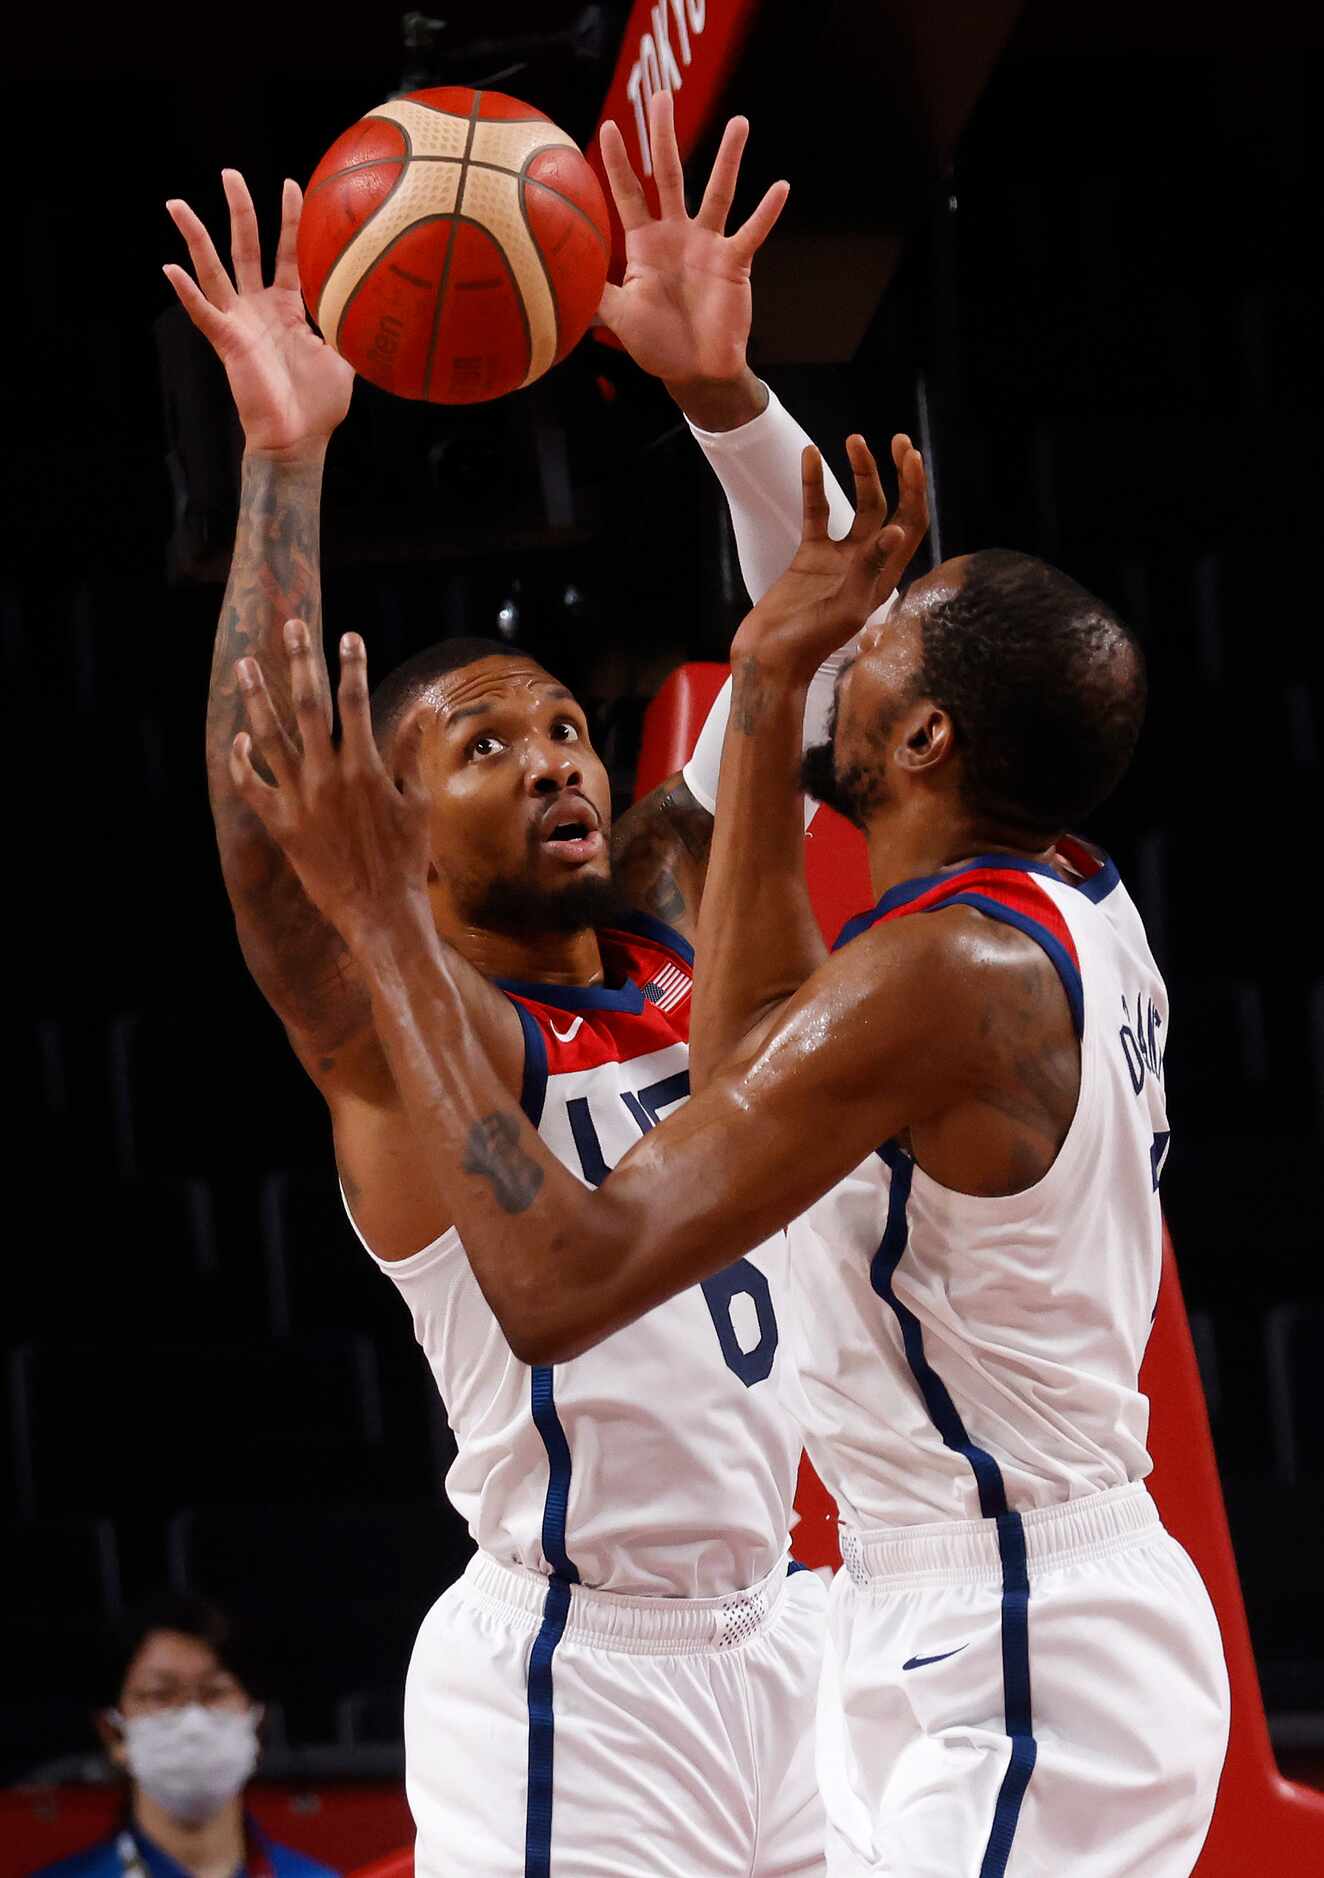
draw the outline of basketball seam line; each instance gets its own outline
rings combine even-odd
[[[430,401],[430,393],[451,268],[456,246],[457,218],[452,216],[442,274],[437,287],[433,323],[422,381],[421,394],[424,401]],[[466,178],[478,121],[482,92],[476,90],[471,104],[467,138],[456,189],[455,212],[462,211]]]
[[[561,309],[547,260],[529,222],[525,185],[526,177],[522,171],[517,180],[517,194],[520,213],[528,239],[541,268],[546,282],[555,322],[555,340],[552,363],[556,362],[559,355],[562,333]],[[533,365],[532,343],[530,339],[530,372]],[[527,375],[524,384],[528,383]]]
[[[601,232],[586,211],[580,205],[554,186],[536,177],[528,176],[528,166],[541,155],[550,150],[564,150],[566,145],[546,144],[536,148],[527,154],[518,173],[521,185],[521,207],[523,203],[523,185],[526,180],[547,191],[580,216],[589,226],[605,252],[610,254],[610,241]],[[582,157],[584,153],[576,151]],[[501,166],[491,165],[495,169]]]
[[[345,165],[310,186],[304,193],[305,201],[340,178],[366,168],[392,164],[406,164],[412,159],[407,151],[394,156],[386,155],[366,158],[354,163]],[[394,123],[394,120],[377,120],[383,122],[390,122],[405,135],[404,127]],[[414,161],[446,159],[414,157]]]
[[[443,107],[427,103],[415,93],[395,94],[387,103],[411,103],[434,114],[451,118],[459,122],[464,122],[463,114]],[[469,112],[470,121],[488,123],[521,123],[550,122],[543,113],[534,111],[528,117],[483,119],[477,116],[477,110],[485,93],[481,88],[474,95],[474,104]]]
[[[583,206],[553,185],[540,178],[527,176],[524,170],[515,170],[506,165],[481,160],[441,154],[409,153],[398,157],[390,156],[366,159],[362,162],[346,166],[327,177],[306,193],[310,196],[339,178],[365,168],[392,164],[441,163],[476,168],[524,180],[550,194],[584,220],[605,250],[611,245]],[[528,160],[548,149],[565,149],[564,145],[546,145],[533,152]]]
[[[342,330],[352,306],[377,269],[399,243],[418,229],[431,223],[447,219],[446,211],[433,215],[419,218],[412,222],[382,247],[370,266],[365,269],[348,293],[343,306],[337,328],[337,338]]]
[[[412,155],[412,139],[405,125],[396,125],[405,141],[405,149],[399,174],[385,196],[365,221],[353,230],[335,256],[324,277],[318,296],[318,307],[314,315],[316,319],[329,282],[351,247],[364,230],[384,209],[407,176],[409,161]],[[323,330],[323,339],[329,338],[334,350],[339,350],[339,339],[347,309],[355,288],[341,309],[334,336],[328,336]],[[376,120],[383,123],[391,120]]]
[[[502,243],[497,240],[491,226],[476,218],[452,210],[449,217],[457,224],[461,223],[477,228],[487,237],[494,252],[504,268],[512,290],[512,301],[519,313],[525,336],[530,368],[534,357],[533,338],[527,310],[513,265]],[[444,219],[440,216],[429,219]]]
[[[441,277],[438,284],[432,330],[422,378],[422,398],[428,401],[445,301],[446,292],[455,248],[456,224],[452,217],[449,232]]]

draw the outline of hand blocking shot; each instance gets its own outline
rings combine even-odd
[[[1139,997],[1155,1026],[1166,1023],[1167,997],[1138,917],[1111,862],[1066,831],[1105,798],[1127,768],[1143,715],[1146,679],[1138,644],[1106,606],[1042,561],[999,551],[944,562],[869,627],[837,681],[829,738],[801,763],[806,697],[823,660],[855,637],[904,560],[923,497],[922,465],[899,438],[900,520],[890,523],[873,457],[852,438],[856,519],[834,540],[818,453],[805,451],[802,542],[737,634],[716,828],[698,926],[693,1096],[620,1155],[577,1170],[517,1102],[475,1024],[476,975],[430,914],[428,720],[416,716],[382,760],[372,740],[362,642],[344,641],[339,752],[321,729],[308,776],[274,737],[260,676],[246,672],[253,740],[273,771],[263,782],[246,736],[232,750],[234,783],[357,962],[400,1101],[445,1190],[464,1253],[517,1358],[558,1378],[789,1228],[787,1332],[805,1394],[810,1455],[842,1508],[845,1567],[833,1584],[818,1722],[818,1772],[828,1818],[827,1871],[934,1878],[1025,1870],[1173,1878],[1192,1871],[1213,1807],[1228,1730],[1228,1688],[1217,1624],[1203,1585],[1147,1495],[1146,1408],[1137,1380],[1160,1277],[1158,1176],[1168,1119],[1154,1078],[1137,1093],[1118,1035],[1118,1011]],[[818,942],[803,871],[801,771],[866,833],[877,904],[849,923],[830,957]],[[327,719],[296,630],[289,643],[309,730]],[[586,1100],[570,1138],[586,1141],[594,1105]]]

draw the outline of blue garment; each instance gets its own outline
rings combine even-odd
[[[32,1878],[125,1878],[124,1865],[118,1849],[120,1830],[109,1838],[79,1852],[41,1868]],[[248,1839],[265,1853],[275,1878],[339,1878],[337,1872],[304,1854],[270,1840],[251,1819],[247,1823]],[[149,1878],[189,1878],[189,1874],[139,1827],[130,1827],[140,1860]],[[233,1878],[249,1878],[247,1860],[237,1868]]]

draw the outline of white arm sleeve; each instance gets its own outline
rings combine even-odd
[[[769,403],[758,417],[732,431],[713,433],[690,427],[723,486],[728,501],[741,569],[751,601],[757,602],[787,568],[799,544],[802,530],[801,451],[812,439],[767,387]],[[715,813],[721,755],[730,710],[731,684],[729,679],[711,708],[683,774],[692,796],[710,813]],[[856,649],[854,640],[827,660],[811,682],[806,703],[803,741],[805,749],[825,740],[837,675]],[[824,482],[829,504],[829,531],[837,539],[848,532],[855,515],[851,504],[825,461]],[[818,805],[806,802],[806,828]],[[890,599],[871,619],[879,617],[892,605]]]

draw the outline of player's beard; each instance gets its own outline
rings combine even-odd
[[[557,888],[544,887],[524,877],[501,878],[488,882],[463,909],[466,919],[478,928],[516,936],[569,934],[619,925],[629,906],[614,877],[586,876]]]
[[[836,752],[837,708],[835,700],[827,727],[827,740],[805,750],[802,762],[801,786],[812,799],[837,811],[857,828],[865,830],[869,818],[886,799],[887,789],[882,769],[870,770],[859,764],[841,766]]]

